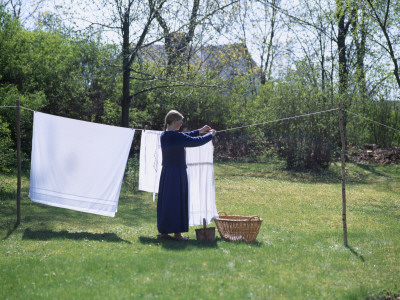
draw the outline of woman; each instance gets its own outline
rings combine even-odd
[[[188,182],[186,170],[186,162],[185,147],[195,147],[203,145],[210,141],[216,132],[210,126],[206,125],[200,129],[184,133],[178,131],[182,125],[183,115],[177,111],[172,110],[165,116],[165,122],[164,131],[161,135],[162,161],[162,168],[158,193],[157,212],[157,226],[161,237],[170,239],[187,240],[187,237],[182,236],[181,232],[188,232],[189,228],[188,201]],[[209,132],[209,133],[200,137],[199,134]],[[174,233],[173,237],[168,234]]]

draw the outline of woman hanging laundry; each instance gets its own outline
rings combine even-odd
[[[186,166],[185,147],[197,147],[205,144],[210,141],[216,132],[210,126],[206,125],[200,129],[184,133],[178,131],[182,125],[183,115],[177,111],[172,110],[165,116],[165,122],[164,131],[161,135],[162,165],[158,195],[157,210],[157,225],[160,237],[164,238],[182,240],[189,239],[181,235],[182,232],[188,232],[189,228],[188,203],[188,182],[186,170]],[[205,133],[209,133],[203,136],[199,136],[200,133]],[[169,236],[172,232],[175,236]]]

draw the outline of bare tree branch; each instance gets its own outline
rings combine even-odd
[[[147,88],[137,92],[130,97],[133,98],[142,93],[157,89],[164,88],[178,87],[187,86],[195,88],[213,88],[224,89],[227,87],[215,85],[198,84],[188,83],[176,83],[178,84],[165,85],[155,86]]]
[[[392,42],[389,36],[388,29],[387,31],[386,23],[388,16],[389,11],[389,7],[387,6],[384,23],[382,21],[377,12],[371,0],[367,0],[368,3],[385,37],[388,48],[388,52],[390,56],[394,66],[394,75],[396,79],[397,83],[400,89],[400,79],[398,62],[393,49]],[[388,5],[390,4],[390,0],[387,0]]]

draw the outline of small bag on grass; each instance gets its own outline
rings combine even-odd
[[[215,239],[215,227],[211,227],[207,228],[206,225],[206,220],[207,219],[203,218],[203,228],[194,230],[196,231],[196,239],[200,241],[214,241]]]

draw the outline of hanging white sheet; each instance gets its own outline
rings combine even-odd
[[[153,201],[155,200],[154,193],[158,193],[158,189],[162,165],[162,156],[160,140],[161,135],[162,131],[142,130],[141,141],[140,155],[139,168],[139,184],[138,189],[144,191],[153,193]]]
[[[215,201],[215,191],[213,161],[213,145],[211,141],[200,147],[194,147],[186,148],[186,156],[189,192],[189,225],[193,226],[202,224],[203,217],[206,219],[207,224],[211,223],[212,219],[218,216]],[[140,152],[139,179],[139,190],[145,191],[153,193],[153,202],[155,199],[154,195],[158,192],[159,182],[162,166],[162,156],[160,138],[162,131],[155,131],[147,130],[142,132]]]
[[[30,189],[29,197],[35,202],[105,216],[114,217],[117,208],[122,181],[134,133],[133,129],[111,126],[76,120],[35,112],[34,117],[31,164]]]
[[[212,140],[203,146],[186,148],[186,157],[189,192],[189,225],[191,226],[203,224],[203,218],[205,218],[207,224],[210,224],[215,217],[218,217],[215,200],[215,188],[213,162],[213,147]]]

